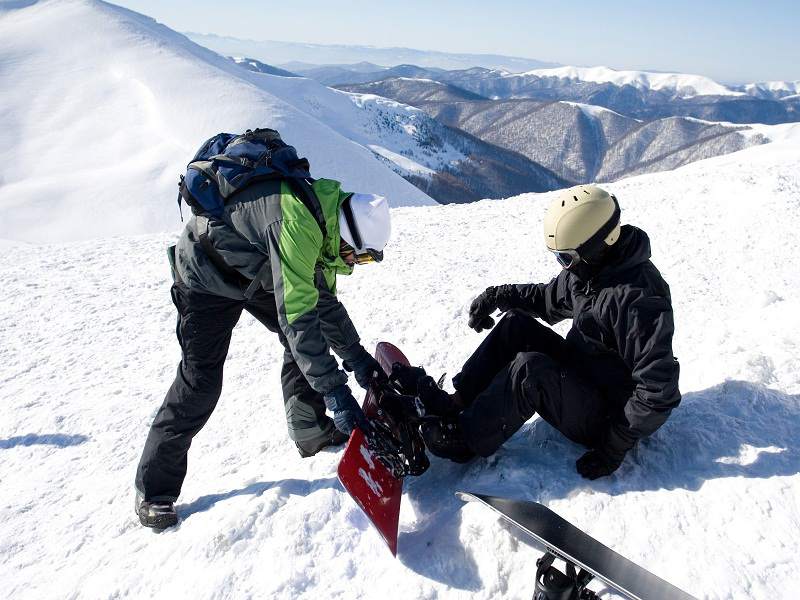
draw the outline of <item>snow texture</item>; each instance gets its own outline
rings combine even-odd
[[[400,522],[399,555],[396,560],[336,480],[337,451],[302,460],[286,436],[279,380],[281,349],[275,336],[245,314],[234,332],[221,403],[191,449],[188,478],[177,506],[181,524],[159,535],[140,527],[133,513],[133,474],[151,420],[171,381],[179,356],[164,248],[177,234],[142,235],[43,245],[4,242],[0,276],[0,394],[5,403],[0,428],[0,571],[5,597],[21,600],[92,598],[530,598],[537,548],[483,507],[462,504],[452,493],[467,490],[539,501],[626,556],[700,598],[792,598],[800,565],[800,459],[796,441],[800,423],[800,300],[800,247],[800,143],[784,141],[689,165],[675,171],[631,178],[608,186],[621,199],[624,221],[641,226],[651,235],[655,262],[672,286],[677,327],[675,351],[681,362],[683,402],[663,428],[639,446],[612,477],[589,483],[575,474],[574,461],[584,452],[535,416],[493,457],[458,466],[436,458],[426,475],[408,480]],[[551,194],[532,195],[474,204],[392,209],[394,235],[383,264],[361,267],[340,282],[340,294],[368,347],[389,340],[433,374],[454,373],[483,337],[466,328],[468,303],[488,284],[550,280],[558,266],[542,246],[539,223]]]
[[[6,236],[29,241],[79,240],[95,236],[171,230],[179,225],[176,180],[203,140],[220,131],[238,131],[258,127],[273,127],[310,159],[314,175],[340,179],[348,190],[384,194],[394,206],[433,204],[433,200],[386,167],[364,144],[376,144],[425,163],[436,164],[439,158],[406,128],[410,117],[398,125],[392,120],[402,112],[397,103],[385,104],[372,100],[359,107],[348,95],[304,78],[287,78],[250,72],[142,15],[95,0],[43,0],[35,3],[0,3],[0,215]],[[458,153],[446,149],[445,163]]]

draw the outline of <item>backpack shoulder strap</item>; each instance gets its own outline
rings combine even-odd
[[[296,196],[306,207],[315,219],[322,233],[323,239],[327,238],[327,230],[324,213],[320,202],[315,191],[306,178],[287,177],[286,180]]]

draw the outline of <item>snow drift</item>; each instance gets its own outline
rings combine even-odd
[[[397,153],[426,152],[410,132],[398,126],[387,135],[378,124],[386,112],[361,110],[345,95],[306,79],[291,80],[247,71],[145,16],[95,0],[44,0],[0,4],[0,214],[7,237],[37,241],[83,239],[98,235],[126,234],[170,230],[180,225],[175,201],[177,177],[203,140],[220,131],[240,131],[265,125],[277,129],[311,161],[314,175],[340,179],[347,189],[382,193],[396,206],[434,203],[430,198],[379,162],[365,144],[384,146]],[[327,114],[314,114],[313,107],[327,107]]]
[[[0,270],[0,333],[0,395],[4,400],[0,434],[0,575],[8,598],[156,598],[530,598],[537,551],[487,510],[457,502],[452,492],[463,489],[540,501],[608,545],[700,598],[792,598],[800,554],[798,495],[800,491],[800,363],[797,336],[800,326],[800,155],[798,142],[790,139],[661,173],[635,177],[607,186],[621,198],[624,222],[641,226],[651,235],[655,262],[672,287],[677,329],[674,352],[681,360],[683,401],[667,424],[633,453],[613,477],[590,483],[579,479],[573,464],[583,451],[535,417],[492,458],[459,466],[435,459],[429,473],[408,483],[400,525],[399,556],[395,561],[334,477],[339,453],[328,452],[302,461],[286,435],[279,379],[281,350],[277,339],[247,315],[234,332],[223,394],[217,410],[192,447],[187,480],[178,506],[182,524],[158,536],[139,526],[132,510],[134,470],[152,417],[172,378],[179,357],[163,247],[175,237],[163,234],[54,245],[6,244]],[[549,193],[475,204],[393,209],[394,236],[382,264],[360,268],[340,282],[341,295],[369,348],[382,339],[397,343],[415,364],[453,375],[481,338],[465,326],[472,297],[488,284],[550,280],[558,266],[541,244],[540,223]]]

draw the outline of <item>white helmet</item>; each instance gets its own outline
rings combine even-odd
[[[385,197],[379,195],[354,193],[349,196],[342,204],[339,215],[340,237],[350,246],[354,249],[357,255],[364,254],[370,254],[376,260],[382,259],[382,252],[389,240],[391,232],[389,204]]]
[[[544,238],[547,248],[555,253],[560,263],[567,269],[582,259],[590,263],[592,258],[601,255],[603,251],[615,243],[620,236],[620,208],[615,196],[595,185],[579,185],[562,191],[549,205],[544,220]]]

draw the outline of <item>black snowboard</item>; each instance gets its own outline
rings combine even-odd
[[[624,595],[635,600],[695,600],[693,597],[620,555],[571,524],[546,507],[536,502],[516,500],[465,492],[457,492],[457,496],[465,501],[479,501],[490,507],[511,523],[526,532],[556,556],[586,570]]]

